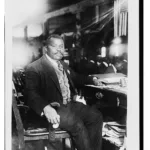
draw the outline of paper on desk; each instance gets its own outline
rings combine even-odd
[[[126,130],[122,128],[121,127],[123,126],[118,126],[118,123],[114,123],[113,125],[109,125],[109,124],[105,122],[104,124],[103,122],[102,135],[103,136],[105,136],[106,135],[110,137],[116,137],[117,138],[125,136],[126,132]]]
[[[73,97],[74,100],[84,104],[85,105],[86,105],[86,101],[85,101],[84,97],[77,95],[75,95],[74,99]]]
[[[105,74],[96,74],[90,75],[96,77],[99,79],[112,78],[117,78],[120,77],[118,78],[125,77],[127,76],[121,73],[107,73]]]
[[[119,83],[120,83],[120,79],[122,78],[126,78],[126,76],[124,74],[120,73],[109,73],[105,74],[99,74],[91,75],[98,78],[98,80],[106,84]]]
[[[113,78],[109,78],[99,79],[97,80],[105,84],[117,84],[118,83],[119,85],[121,78],[122,80],[122,77],[112,77]],[[123,79],[124,78],[126,77],[123,77]]]
[[[125,133],[126,132],[125,129],[120,128],[116,126],[111,126],[113,125],[109,126],[111,125],[108,126],[117,132],[121,133]]]
[[[115,146],[119,146],[119,147],[123,145],[124,141],[124,138],[120,138],[108,137],[104,137],[102,138],[111,142],[111,143],[117,145]]]
[[[114,131],[116,130],[105,128],[104,130],[103,128],[102,135],[103,136],[108,135],[106,136],[117,138],[124,137],[125,136],[125,132],[119,132],[121,133]]]
[[[104,122],[103,124],[102,133],[103,139],[108,140],[110,143],[115,144],[115,145],[120,147],[123,146],[124,143],[125,131],[126,133],[125,129],[118,128],[122,126],[122,125],[116,122]],[[112,128],[113,126],[114,128],[114,129]],[[124,125],[123,126],[124,128]],[[119,131],[116,131],[117,130]],[[119,132],[120,131],[122,132]]]
[[[127,126],[124,124],[120,124],[114,121],[109,121],[111,122],[106,122],[102,123],[105,125],[108,124],[108,125],[121,126]]]

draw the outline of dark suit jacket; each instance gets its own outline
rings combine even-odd
[[[40,115],[43,110],[44,107],[49,104],[53,102],[57,102],[61,104],[62,104],[63,100],[62,96],[58,79],[54,69],[49,61],[45,55],[44,54],[41,58],[32,63],[27,66],[25,71],[26,77],[25,96],[27,100],[28,104],[34,111]],[[61,61],[62,64],[69,80],[70,85],[70,89],[73,94],[76,94],[76,91],[73,83],[77,83],[78,85],[82,85],[86,83],[92,83],[92,81],[91,77],[87,77],[79,75],[70,69],[65,63]]]

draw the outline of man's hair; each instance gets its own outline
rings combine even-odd
[[[63,39],[60,35],[56,34],[51,34],[53,35],[50,35],[47,39],[45,43],[47,45],[51,43],[51,39],[53,38],[58,39],[64,40]]]

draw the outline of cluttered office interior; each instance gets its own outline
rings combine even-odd
[[[25,70],[27,66],[37,61],[45,55],[47,54],[47,39],[52,35],[57,35],[64,41],[64,50],[62,60],[71,69],[78,74],[90,77],[95,77],[100,84],[96,85],[86,83],[85,85],[75,87],[78,93],[78,101],[91,108],[100,111],[103,117],[102,133],[102,145],[101,150],[126,150],[126,146],[127,130],[126,126],[127,120],[127,95],[128,73],[128,0],[76,0],[72,1],[66,0],[41,0],[35,1],[33,0],[20,2],[16,0],[15,6],[19,6],[15,10],[13,23],[12,50],[12,122],[12,150],[28,150],[39,149],[43,150],[40,143],[44,141],[44,150],[60,150],[64,149],[69,150],[81,150],[76,145],[74,138],[70,132],[54,126],[49,127],[47,122],[42,121],[44,118],[36,114],[28,104],[25,96],[26,76]],[[57,146],[53,145],[52,147],[48,146],[48,143],[55,143],[56,140]],[[37,145],[35,143],[39,141]]]

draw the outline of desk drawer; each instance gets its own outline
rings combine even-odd
[[[118,93],[111,91],[109,91],[105,89],[99,89],[91,87],[84,87],[84,94],[86,101],[87,99],[87,104],[91,105],[97,103],[99,100],[102,103],[107,104],[109,106],[117,106],[117,107],[119,106],[125,108],[127,108],[127,96],[123,94]]]
[[[117,106],[117,94],[115,93],[103,90],[90,87],[86,87],[84,89],[84,93],[85,99],[86,99],[88,104],[94,104],[98,101],[99,101],[108,105],[113,106]]]

